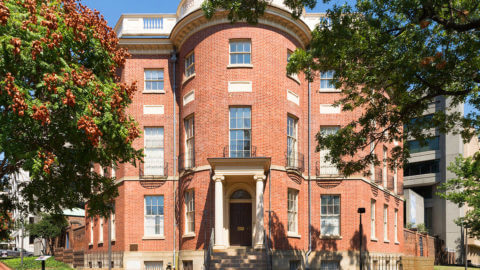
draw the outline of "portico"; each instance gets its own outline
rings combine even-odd
[[[213,178],[215,190],[215,204],[214,249],[224,249],[234,245],[251,246],[258,250],[264,248],[264,185],[270,165],[270,158],[211,158],[208,159],[213,171]]]

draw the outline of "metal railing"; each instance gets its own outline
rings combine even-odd
[[[302,172],[304,171],[304,155],[300,153],[296,152],[292,152],[290,153],[286,152],[285,154],[286,160],[285,158],[286,162],[285,167],[288,169],[296,170]]]
[[[271,262],[271,253],[269,245],[269,242],[267,236],[266,230],[264,228],[264,243],[267,265],[267,270],[268,270],[272,269]]]
[[[210,269],[211,257],[213,251],[214,237],[214,228],[212,228],[208,245],[209,246],[205,245],[204,260],[204,269]]]
[[[178,167],[180,171],[184,171],[193,169],[195,166],[195,155],[194,151],[189,151],[191,152],[187,154],[189,155],[183,154],[179,155],[179,167]]]
[[[156,167],[155,169],[147,170],[145,170],[145,163],[140,162],[139,167],[139,178],[142,179],[164,179],[168,177],[168,164],[167,162],[163,162],[163,166]]]
[[[319,162],[321,161],[317,161],[315,165],[315,172],[317,177],[329,175],[329,176],[333,175],[335,176],[340,175],[339,171],[335,165],[323,165]]]
[[[256,146],[251,146],[251,149],[249,150],[230,150],[228,145],[223,148],[223,157],[226,158],[245,158],[256,157]]]
[[[399,270],[403,269],[402,258],[401,256],[395,255],[368,255],[363,258],[364,269],[387,270]]]
[[[374,182],[378,185],[382,185],[383,183],[383,170],[381,169],[376,168],[375,171],[375,180]]]

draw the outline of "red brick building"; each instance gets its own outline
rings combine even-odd
[[[204,17],[198,0],[183,0],[176,14],[122,15],[115,28],[120,38],[120,44],[133,53],[121,75],[125,82],[137,81],[140,87],[129,110],[144,131],[142,138],[135,141],[134,146],[145,149],[145,163],[137,166],[121,165],[114,171],[119,187],[112,224],[112,251],[123,252],[123,269],[165,269],[169,266],[184,269],[224,268],[229,255],[251,255],[246,267],[269,267],[273,269],[356,269],[358,264],[359,244],[362,237],[364,254],[401,255],[403,247],[403,219],[402,174],[384,167],[372,168],[372,177],[360,175],[349,177],[340,176],[335,167],[323,158],[327,151],[315,152],[315,135],[318,131],[329,133],[359,117],[361,111],[346,113],[332,105],[340,94],[331,83],[332,72],[320,74],[310,86],[311,91],[310,156],[308,149],[308,90],[309,84],[302,75],[288,77],[285,69],[290,53],[309,44],[313,27],[320,22],[322,14],[307,14],[295,21],[281,1],[274,0],[256,26],[240,23],[230,24],[225,13],[219,12],[210,21]],[[107,251],[107,221],[100,218],[86,218],[87,253],[98,253]],[[356,210],[362,207],[367,210],[363,217],[363,236],[359,231],[359,215]],[[390,145],[372,146],[381,158]],[[311,242],[309,246],[309,210]],[[234,249],[240,246],[248,249]]]

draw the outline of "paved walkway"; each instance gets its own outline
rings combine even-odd
[[[9,270],[11,269],[7,267],[2,263],[0,262],[0,270]]]

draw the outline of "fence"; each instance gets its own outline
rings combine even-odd
[[[434,237],[419,233],[415,231],[404,229],[404,251],[406,255],[422,257],[435,257],[435,239]]]
[[[92,253],[85,253],[84,256],[84,267],[87,268],[108,268],[108,253],[106,252],[96,252]],[[123,252],[112,252],[112,260],[111,262],[112,268],[123,268]]]

